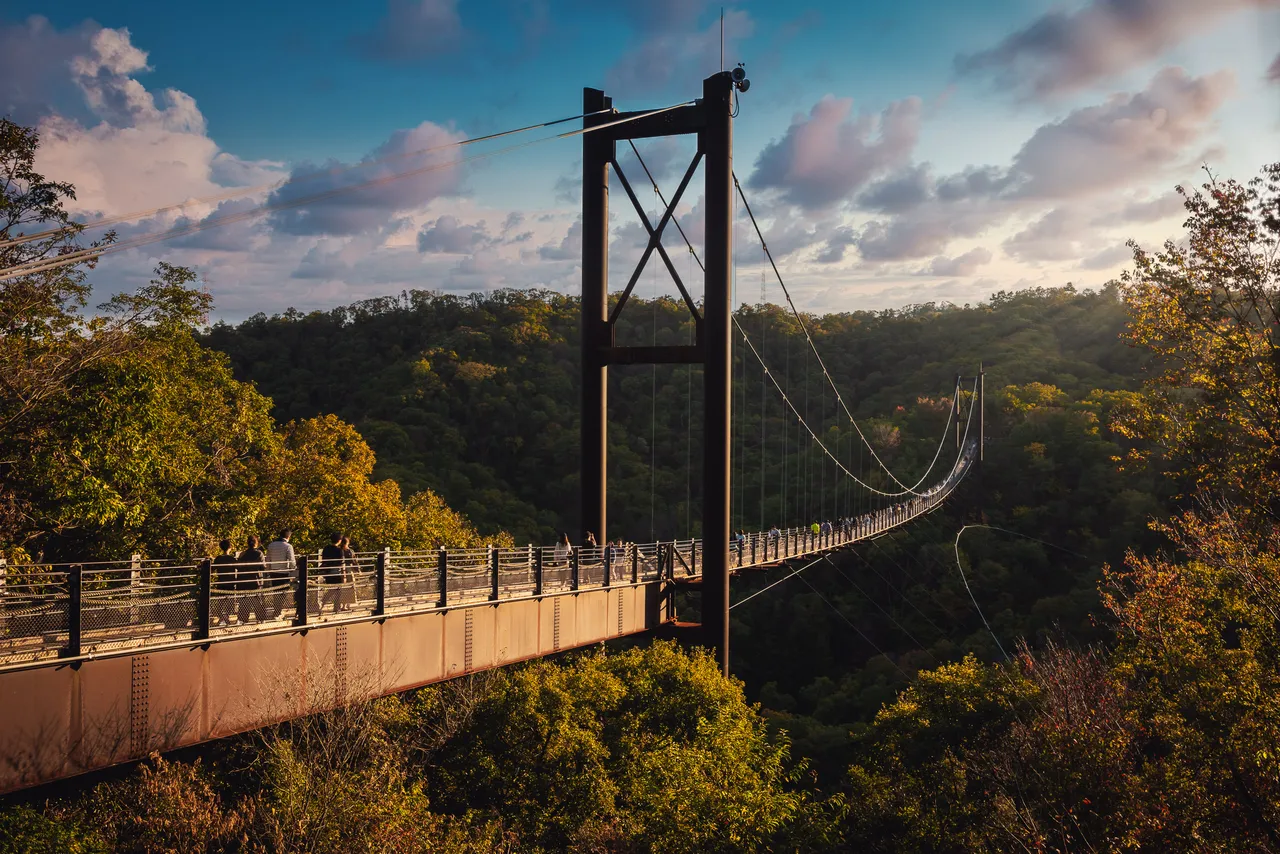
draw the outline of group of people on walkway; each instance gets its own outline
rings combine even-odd
[[[212,559],[214,606],[214,618],[226,624],[234,612],[238,623],[244,623],[255,617],[260,620],[277,618],[287,607],[292,585],[297,576],[298,557],[291,542],[292,530],[285,528],[263,549],[258,536],[248,535],[243,551],[235,552],[229,538],[219,542],[220,553]],[[348,536],[334,531],[320,554],[318,570],[314,575],[321,588],[310,596],[314,609],[320,611],[331,604],[335,613],[350,608],[356,601],[355,578],[361,567]]]
[[[602,547],[597,540],[593,532],[589,531],[585,534],[581,548],[590,551],[592,561],[596,560],[595,550],[600,550],[600,559],[607,560],[612,564],[621,560],[628,554],[630,549],[634,544],[620,538],[606,542]],[[572,541],[567,533],[562,532],[553,551],[553,560],[557,563],[562,563],[567,565],[574,548]]]

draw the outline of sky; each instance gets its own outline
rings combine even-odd
[[[100,2],[9,0],[0,9],[0,114],[40,130],[39,172],[77,187],[71,209],[81,222],[151,211],[115,227],[121,240],[231,217],[228,223],[105,257],[91,277],[102,297],[145,284],[158,260],[195,267],[214,298],[217,318],[235,321],[260,312],[323,309],[414,288],[460,293],[534,287],[579,291],[581,138],[550,139],[569,124],[463,147],[458,140],[581,113],[583,86],[603,88],[622,110],[669,106],[700,96],[702,79],[720,68],[722,8],[726,66],[744,63],[751,82],[734,123],[734,165],[785,280],[803,310],[877,310],[927,302],[976,302],[998,291],[1065,285],[1098,287],[1120,274],[1131,257],[1128,239],[1150,248],[1181,234],[1182,211],[1175,185],[1198,186],[1212,173],[1245,181],[1280,156],[1280,0],[999,0],[888,2],[883,0],[603,3],[584,0],[369,0],[365,3],[119,0]],[[739,303],[781,302],[756,235],[738,209],[735,231],[735,286]],[[645,231],[615,179],[611,201],[611,286],[623,288],[645,244]],[[691,139],[638,143],[642,155],[669,196],[693,153]],[[697,176],[676,214],[700,247],[702,202]],[[636,288],[641,297],[675,292],[662,265],[650,262]],[[663,239],[697,297],[696,269],[675,232]],[[659,213],[633,156],[619,161],[655,221]]]

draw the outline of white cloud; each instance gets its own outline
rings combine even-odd
[[[993,257],[992,253],[988,249],[981,247],[977,247],[958,256],[949,258],[944,256],[934,257],[927,271],[930,275],[950,277],[961,277],[974,275],[980,267],[990,263]]]
[[[284,207],[270,215],[275,226],[283,231],[296,234],[352,235],[387,228],[400,213],[420,208],[432,199],[458,193],[463,175],[460,163],[460,149],[452,145],[466,135],[425,121],[415,128],[395,131],[387,141],[357,163],[304,164],[292,171],[290,182],[272,193],[271,204]]]
[[[989,49],[956,58],[956,67],[962,74],[994,73],[1000,85],[1040,96],[1054,95],[1093,84],[1160,56],[1166,50],[1199,33],[1219,19],[1244,9],[1280,8],[1280,0],[1092,0],[1074,12],[1051,11]]]
[[[1015,156],[1012,170],[1020,177],[1019,195],[1040,198],[1059,198],[1129,185],[1155,174],[1185,157],[1209,128],[1211,119],[1234,89],[1234,74],[1224,71],[1202,77],[1191,77],[1180,68],[1167,68],[1158,73],[1144,92],[1114,95],[1103,104],[1076,110],[1060,121],[1040,127]]]
[[[146,54],[132,45],[128,30],[99,29],[84,41],[84,52],[71,58],[65,67],[97,122],[87,126],[78,120],[54,113],[43,117],[38,126],[42,138],[37,164],[47,174],[75,184],[78,196],[71,208],[80,212],[117,214],[158,207],[224,192],[226,179],[240,177],[258,179],[278,173],[272,164],[247,162],[222,151],[206,132],[204,119],[192,97],[173,88],[163,91],[163,106],[133,75],[146,70]]]
[[[767,145],[757,159],[748,183],[750,188],[775,190],[782,199],[805,210],[821,210],[841,203],[863,187],[873,178],[909,161],[919,135],[922,104],[920,98],[908,98],[890,105],[877,115],[852,115],[852,99],[827,96],[814,105],[807,117],[797,115],[782,138]]]

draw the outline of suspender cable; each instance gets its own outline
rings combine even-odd
[[[731,392],[730,397],[732,433],[730,470],[731,482],[740,485],[737,495],[731,489],[730,514],[730,529],[735,532],[745,526],[741,490],[741,471],[744,466],[744,448],[742,438],[742,422],[744,415],[744,402],[743,377],[739,369],[736,348],[731,336],[730,348]],[[738,270],[737,239],[732,241],[730,276],[731,280],[731,303],[734,316],[739,313],[740,307],[738,284]],[[732,200],[731,226],[736,236],[737,224],[737,197]]]
[[[791,426],[789,420],[784,418],[781,488],[782,504],[782,519],[784,526],[789,524],[790,508],[787,501],[790,469],[789,459]],[[786,347],[785,372],[785,379],[787,391],[789,392],[790,374],[790,335],[784,331],[784,339]],[[762,384],[764,379],[762,373]]]
[[[764,530],[764,460],[769,456],[765,452],[765,427],[766,421],[764,411],[764,380],[763,375],[760,379],[760,530]],[[760,265],[760,351],[764,352],[764,335],[768,322],[768,317],[765,313],[764,308],[768,301],[768,293],[765,289],[764,266],[763,261]]]
[[[656,541],[656,449],[657,367],[656,363],[651,366],[651,426],[650,459],[651,479],[650,528],[650,541]],[[658,336],[658,295],[657,274],[655,266],[651,276],[653,285],[652,320],[652,342],[656,348]],[[655,217],[658,204],[655,200]]]
[[[686,416],[686,531],[688,536],[692,538],[693,534],[691,522],[692,514],[692,429],[691,425],[693,412],[692,401],[692,381],[693,365],[685,365],[687,385]],[[689,323],[689,343],[693,345],[695,332],[694,325]],[[692,278],[691,263],[688,276]]]
[[[766,254],[785,297],[805,336],[827,382],[835,393],[837,400],[862,440],[867,446],[874,460],[897,485],[904,491],[898,494],[916,493],[916,489],[927,479],[932,470],[932,464],[915,484],[908,486],[900,480],[895,475],[879,457],[862,432],[830,375],[817,349],[809,330],[795,304],[771,254],[766,248]],[[763,244],[763,235],[739,182],[734,174],[735,187],[744,204],[744,208]],[[935,464],[940,453],[941,447],[933,459]],[[945,435],[941,443],[945,443]]]
[[[827,518],[826,510],[825,473],[826,462],[824,457],[819,457],[820,471],[820,485],[819,494],[820,498],[819,517],[820,522]],[[823,385],[820,407],[820,413],[819,430],[822,435],[826,435],[825,424],[825,395],[826,387]],[[837,446],[837,461],[838,459],[838,444]]]
[[[795,403],[783,390],[766,365],[765,374],[788,407],[800,423],[801,430],[808,433],[811,439],[826,456],[834,461],[838,469],[869,491],[875,493],[878,499],[894,498],[909,494],[905,492],[887,492],[876,488],[866,481],[857,476],[835,458],[831,451],[822,441],[797,408]],[[739,331],[744,335],[744,342],[755,358],[763,363],[760,355],[739,325]],[[957,455],[957,462],[962,456],[964,447],[967,443],[967,436],[961,450]],[[800,506],[800,498],[797,496],[797,510]],[[948,420],[948,430],[951,425]]]
[[[809,445],[803,437],[803,426],[798,426],[797,435],[800,440],[798,444],[801,455],[800,463],[801,479],[798,507],[800,517],[799,521],[801,526],[807,530],[810,524],[809,511],[809,492],[811,488],[811,459],[809,451]],[[810,377],[809,357],[807,351],[801,351],[804,384],[805,402],[804,415],[800,416],[802,421],[807,418]]]

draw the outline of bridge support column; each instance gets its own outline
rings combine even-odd
[[[614,159],[616,141],[604,133],[583,134],[583,180],[582,184],[583,232],[581,325],[582,369],[580,520],[579,544],[586,542],[586,532],[592,532],[600,543],[607,542],[606,522],[607,478],[607,400],[608,364],[605,352],[612,342],[608,302],[608,215],[610,162]],[[613,102],[602,90],[584,89],[583,114],[595,113],[610,108]],[[584,126],[604,123],[612,118],[606,114],[585,118]]]
[[[729,673],[729,544],[730,528],[732,309],[731,295],[733,187],[731,99],[733,90],[732,78],[725,72],[704,79],[705,126],[698,139],[705,158],[706,249],[705,253],[704,329],[706,337],[704,384],[705,438],[704,447],[703,570],[701,591],[704,643],[712,649],[724,675]]]

